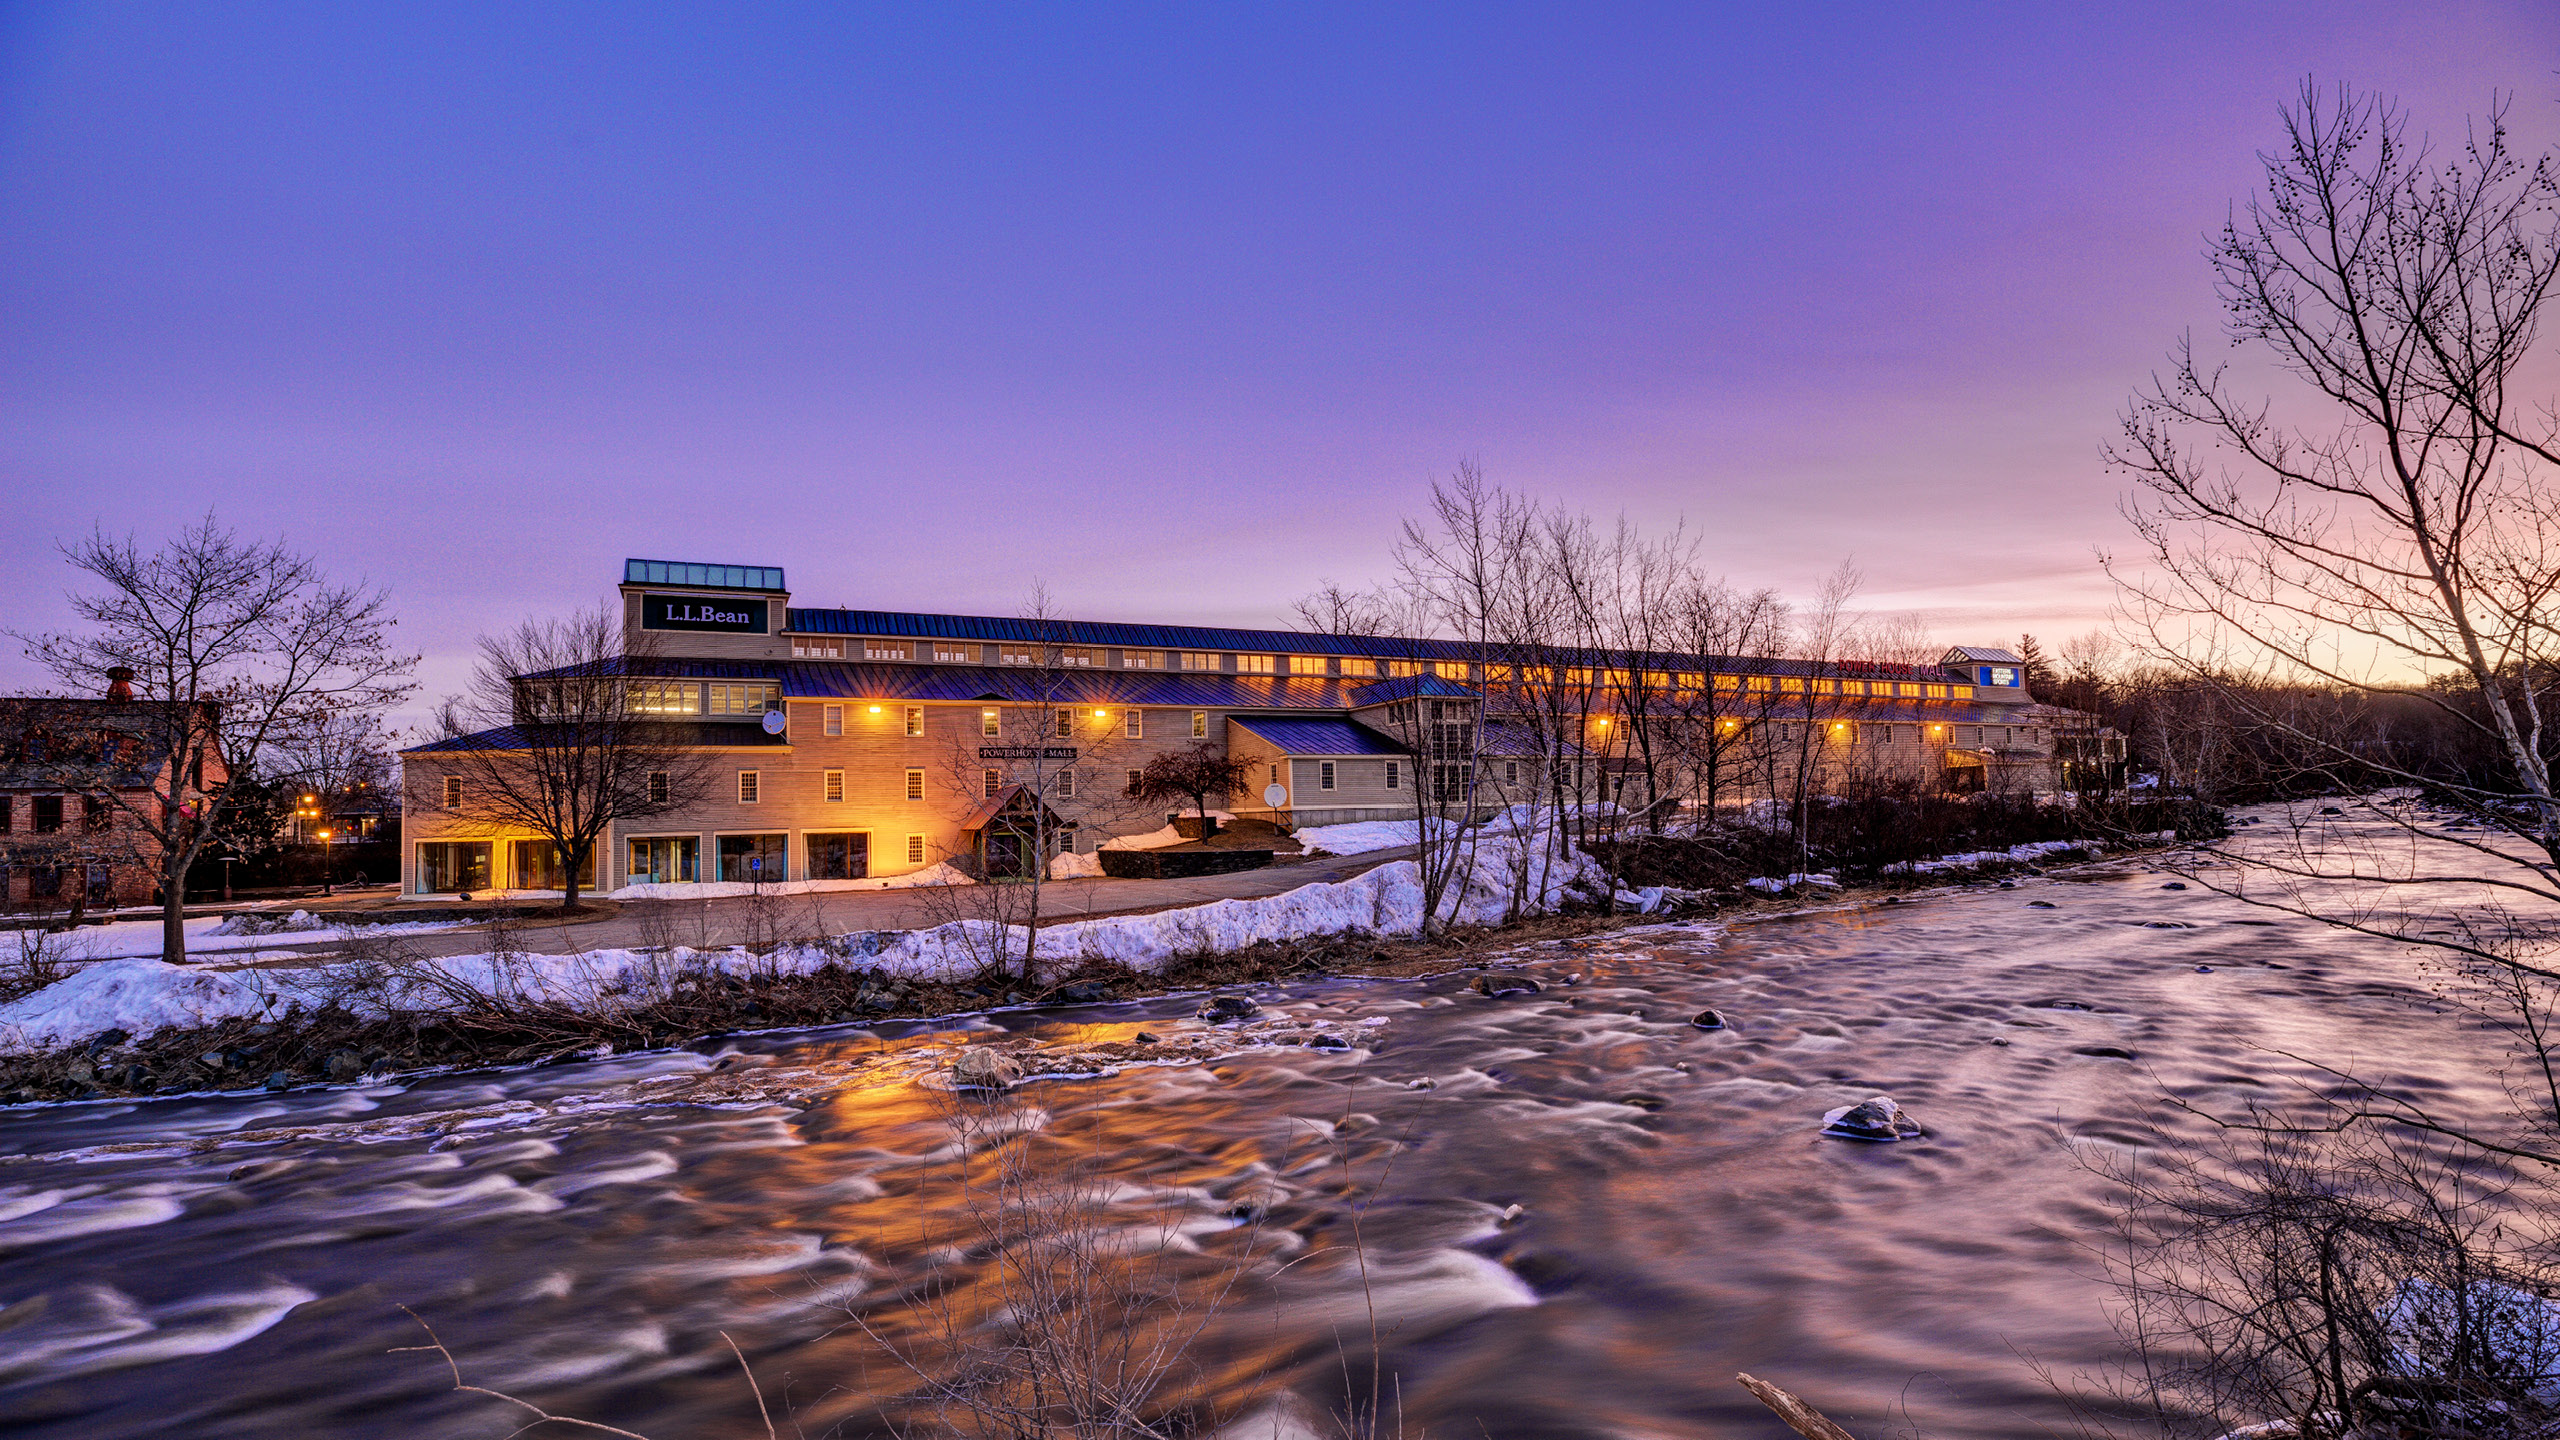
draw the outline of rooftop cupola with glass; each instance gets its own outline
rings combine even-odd
[[[788,658],[788,591],[782,567],[639,559],[627,559],[621,588],[627,641],[666,654],[729,658]]]

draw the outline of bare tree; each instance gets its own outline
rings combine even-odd
[[[2454,964],[2526,972],[2536,986],[2560,982],[2522,943],[2560,907],[2560,806],[2544,709],[2560,665],[2560,536],[2549,494],[2560,458],[2560,408],[2517,394],[2539,354],[2539,323],[2560,273],[2560,171],[2512,152],[2499,106],[2452,152],[2433,149],[2383,100],[2306,85],[2284,113],[2284,146],[2263,157],[2263,189],[2222,228],[2208,251],[2233,346],[2255,351],[2295,388],[2261,399],[2183,340],[2164,374],[2134,400],[2107,455],[2142,487],[2126,508],[2144,545],[2140,565],[2115,564],[2128,625],[2149,657],[2216,702],[2220,715],[2342,787],[2416,786],[2479,828],[2447,829],[2416,805],[2359,804],[2396,839],[2390,856],[2307,828],[2288,846],[2260,839],[2214,852],[2242,868],[2212,882],[2257,901],[2431,950]],[[2344,695],[2416,705],[2478,739],[2485,763],[2457,770],[2426,764],[2376,742]],[[2502,912],[2515,923],[2483,930],[2479,919]]]
[[[684,811],[699,804],[713,782],[716,758],[695,726],[666,719],[647,676],[657,643],[649,631],[626,635],[616,613],[600,608],[557,620],[529,619],[507,632],[481,637],[471,696],[440,711],[443,723],[470,726],[469,733],[434,755],[436,771],[461,778],[459,817],[491,831],[532,832],[548,840],[563,877],[562,909],[575,910],[583,876],[614,824]]]
[[[1249,782],[1249,765],[1231,758],[1220,743],[1205,741],[1154,757],[1139,769],[1127,792],[1132,799],[1152,803],[1189,800],[1202,820],[1204,837],[1215,829],[1211,816],[1211,799],[1241,792]]]
[[[153,553],[99,531],[62,551],[71,564],[104,588],[70,597],[83,631],[33,634],[11,631],[33,659],[78,693],[99,694],[115,672],[129,672],[134,698],[154,714],[154,723],[135,732],[143,784],[109,794],[156,871],[161,894],[164,960],[179,964],[185,956],[183,911],[188,875],[217,831],[234,791],[267,752],[344,714],[383,711],[408,694],[416,657],[392,650],[387,595],[380,589],[328,581],[315,561],[276,542],[244,541],[209,514]]]

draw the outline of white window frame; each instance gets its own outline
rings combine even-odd
[[[1220,654],[1213,652],[1187,652],[1180,652],[1180,663],[1182,671],[1219,671],[1223,669]]]
[[[1001,772],[993,768],[984,768],[982,772],[981,799],[994,799],[1002,790]]]
[[[982,709],[981,720],[981,736],[985,738],[1001,738],[1001,718],[999,709]]]
[[[1194,710],[1192,714],[1191,739],[1207,739],[1207,710]]]
[[[844,645],[842,639],[824,639],[812,637],[795,637],[793,641],[793,658],[815,658],[842,659],[844,655]]]
[[[1278,657],[1270,654],[1239,654],[1235,657],[1238,674],[1277,674]]]
[[[1076,771],[1071,767],[1063,767],[1055,773],[1057,784],[1052,792],[1060,798],[1073,798],[1076,793]]]
[[[1337,787],[1336,763],[1331,761],[1320,761],[1319,789],[1323,791],[1334,791]]]
[[[935,661],[941,663],[977,663],[980,657],[975,646],[957,642],[935,641],[932,654]]]
[[[742,769],[737,772],[738,778],[738,803],[742,805],[760,803],[760,771],[756,769]]]
[[[925,798],[924,789],[925,771],[919,767],[908,767],[905,772],[904,798],[910,801],[918,801]]]
[[[824,803],[842,803],[845,798],[844,778],[846,773],[841,769],[832,768],[822,771],[822,795]]]
[[[924,721],[924,706],[905,706],[903,710],[904,736],[911,738],[921,737],[925,734]]]
[[[839,704],[827,704],[822,707],[822,733],[827,736],[841,736],[843,732],[843,706]]]
[[[926,851],[926,835],[910,833],[907,837],[907,862],[911,865],[921,865],[925,863]]]
[[[876,640],[865,638],[864,643],[864,657],[866,661],[905,663],[913,652],[909,642],[899,641]]]
[[[1059,707],[1056,711],[1054,738],[1069,739],[1073,737],[1072,726],[1073,710],[1067,707]]]
[[[1145,732],[1145,711],[1133,708],[1125,712],[1124,727],[1126,738],[1143,739]]]

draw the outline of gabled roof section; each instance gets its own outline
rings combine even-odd
[[[2024,663],[2019,657],[2005,649],[1990,647],[1954,646],[1941,661],[1941,665],[1959,665],[1977,663],[1986,663],[2015,665]]]
[[[1379,732],[1345,719],[1288,716],[1276,717],[1236,717],[1231,723],[1265,740],[1285,755],[1317,757],[1398,756],[1410,753],[1408,748]]]
[[[1057,817],[1056,813],[1039,803],[1026,785],[1016,783],[1006,787],[993,797],[986,799],[961,820],[959,828],[964,831],[982,830],[993,821],[1021,801],[1026,812],[1035,808],[1046,811],[1048,828],[1057,829],[1073,828],[1072,824]]]

